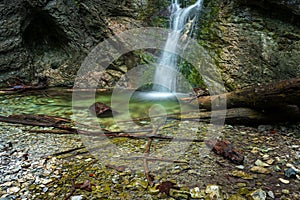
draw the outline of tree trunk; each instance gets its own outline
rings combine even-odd
[[[215,110],[229,108],[246,107],[260,110],[264,109],[282,108],[289,105],[297,105],[299,108],[300,102],[300,78],[296,78],[260,86],[255,86],[231,92],[218,95],[208,96],[201,96],[194,99],[190,98],[182,99],[197,105],[201,108],[209,110]]]

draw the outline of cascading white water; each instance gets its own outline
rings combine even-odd
[[[172,0],[172,3],[170,7],[171,14],[170,17],[170,32],[167,39],[164,49],[159,59],[154,76],[153,83],[153,90],[159,92],[176,92],[177,84],[177,67],[178,55],[171,52],[176,52],[176,48],[178,48],[178,42],[187,46],[189,37],[191,37],[193,30],[193,28],[197,20],[197,15],[202,6],[203,0],[199,0],[195,3],[185,8],[181,8],[180,4],[178,0]]]

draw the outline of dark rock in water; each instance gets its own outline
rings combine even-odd
[[[290,178],[296,178],[296,171],[292,168],[290,168],[284,171],[285,177]]]
[[[90,106],[89,109],[90,113],[95,116],[100,117],[112,117],[114,113],[115,114],[118,112],[112,111],[111,107],[101,102],[96,102]]]

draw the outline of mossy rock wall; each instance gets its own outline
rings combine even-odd
[[[300,23],[295,19],[299,19],[299,13],[300,4],[295,1],[262,1],[253,1],[221,0],[213,0],[211,1],[205,1],[205,5],[202,11],[199,25],[198,36],[199,42],[210,52],[221,72],[226,88],[230,90],[256,84],[261,84],[278,80],[291,78],[300,76]]]

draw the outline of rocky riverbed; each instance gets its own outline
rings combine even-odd
[[[286,126],[262,125],[255,127],[236,126],[226,125],[219,130],[219,137],[228,140],[236,147],[241,150],[245,157],[243,164],[237,165],[212,152],[207,150],[202,142],[191,142],[187,148],[175,159],[183,162],[167,163],[163,161],[152,161],[148,163],[150,172],[153,179],[154,186],[149,186],[142,165],[143,161],[138,159],[132,160],[127,164],[122,162],[108,161],[104,155],[102,160],[100,155],[87,151],[83,146],[80,135],[40,133],[35,133],[34,130],[41,129],[36,127],[11,125],[12,124],[1,123],[0,144],[0,184],[1,188],[0,195],[0,200],[17,199],[136,199],[244,199],[300,199],[300,124]],[[146,144],[145,140],[115,138],[110,140],[120,148],[125,144],[136,146],[135,151],[143,152]],[[169,121],[160,128],[160,134],[167,135],[172,135],[172,131],[176,125],[177,121]],[[165,141],[153,140],[150,151],[154,152],[168,143]],[[204,136],[209,124],[201,124],[197,131],[197,138]],[[185,121],[180,123],[185,127],[190,127],[197,122]],[[166,152],[164,159],[173,159],[172,152]],[[178,147],[183,143],[177,142]]]

